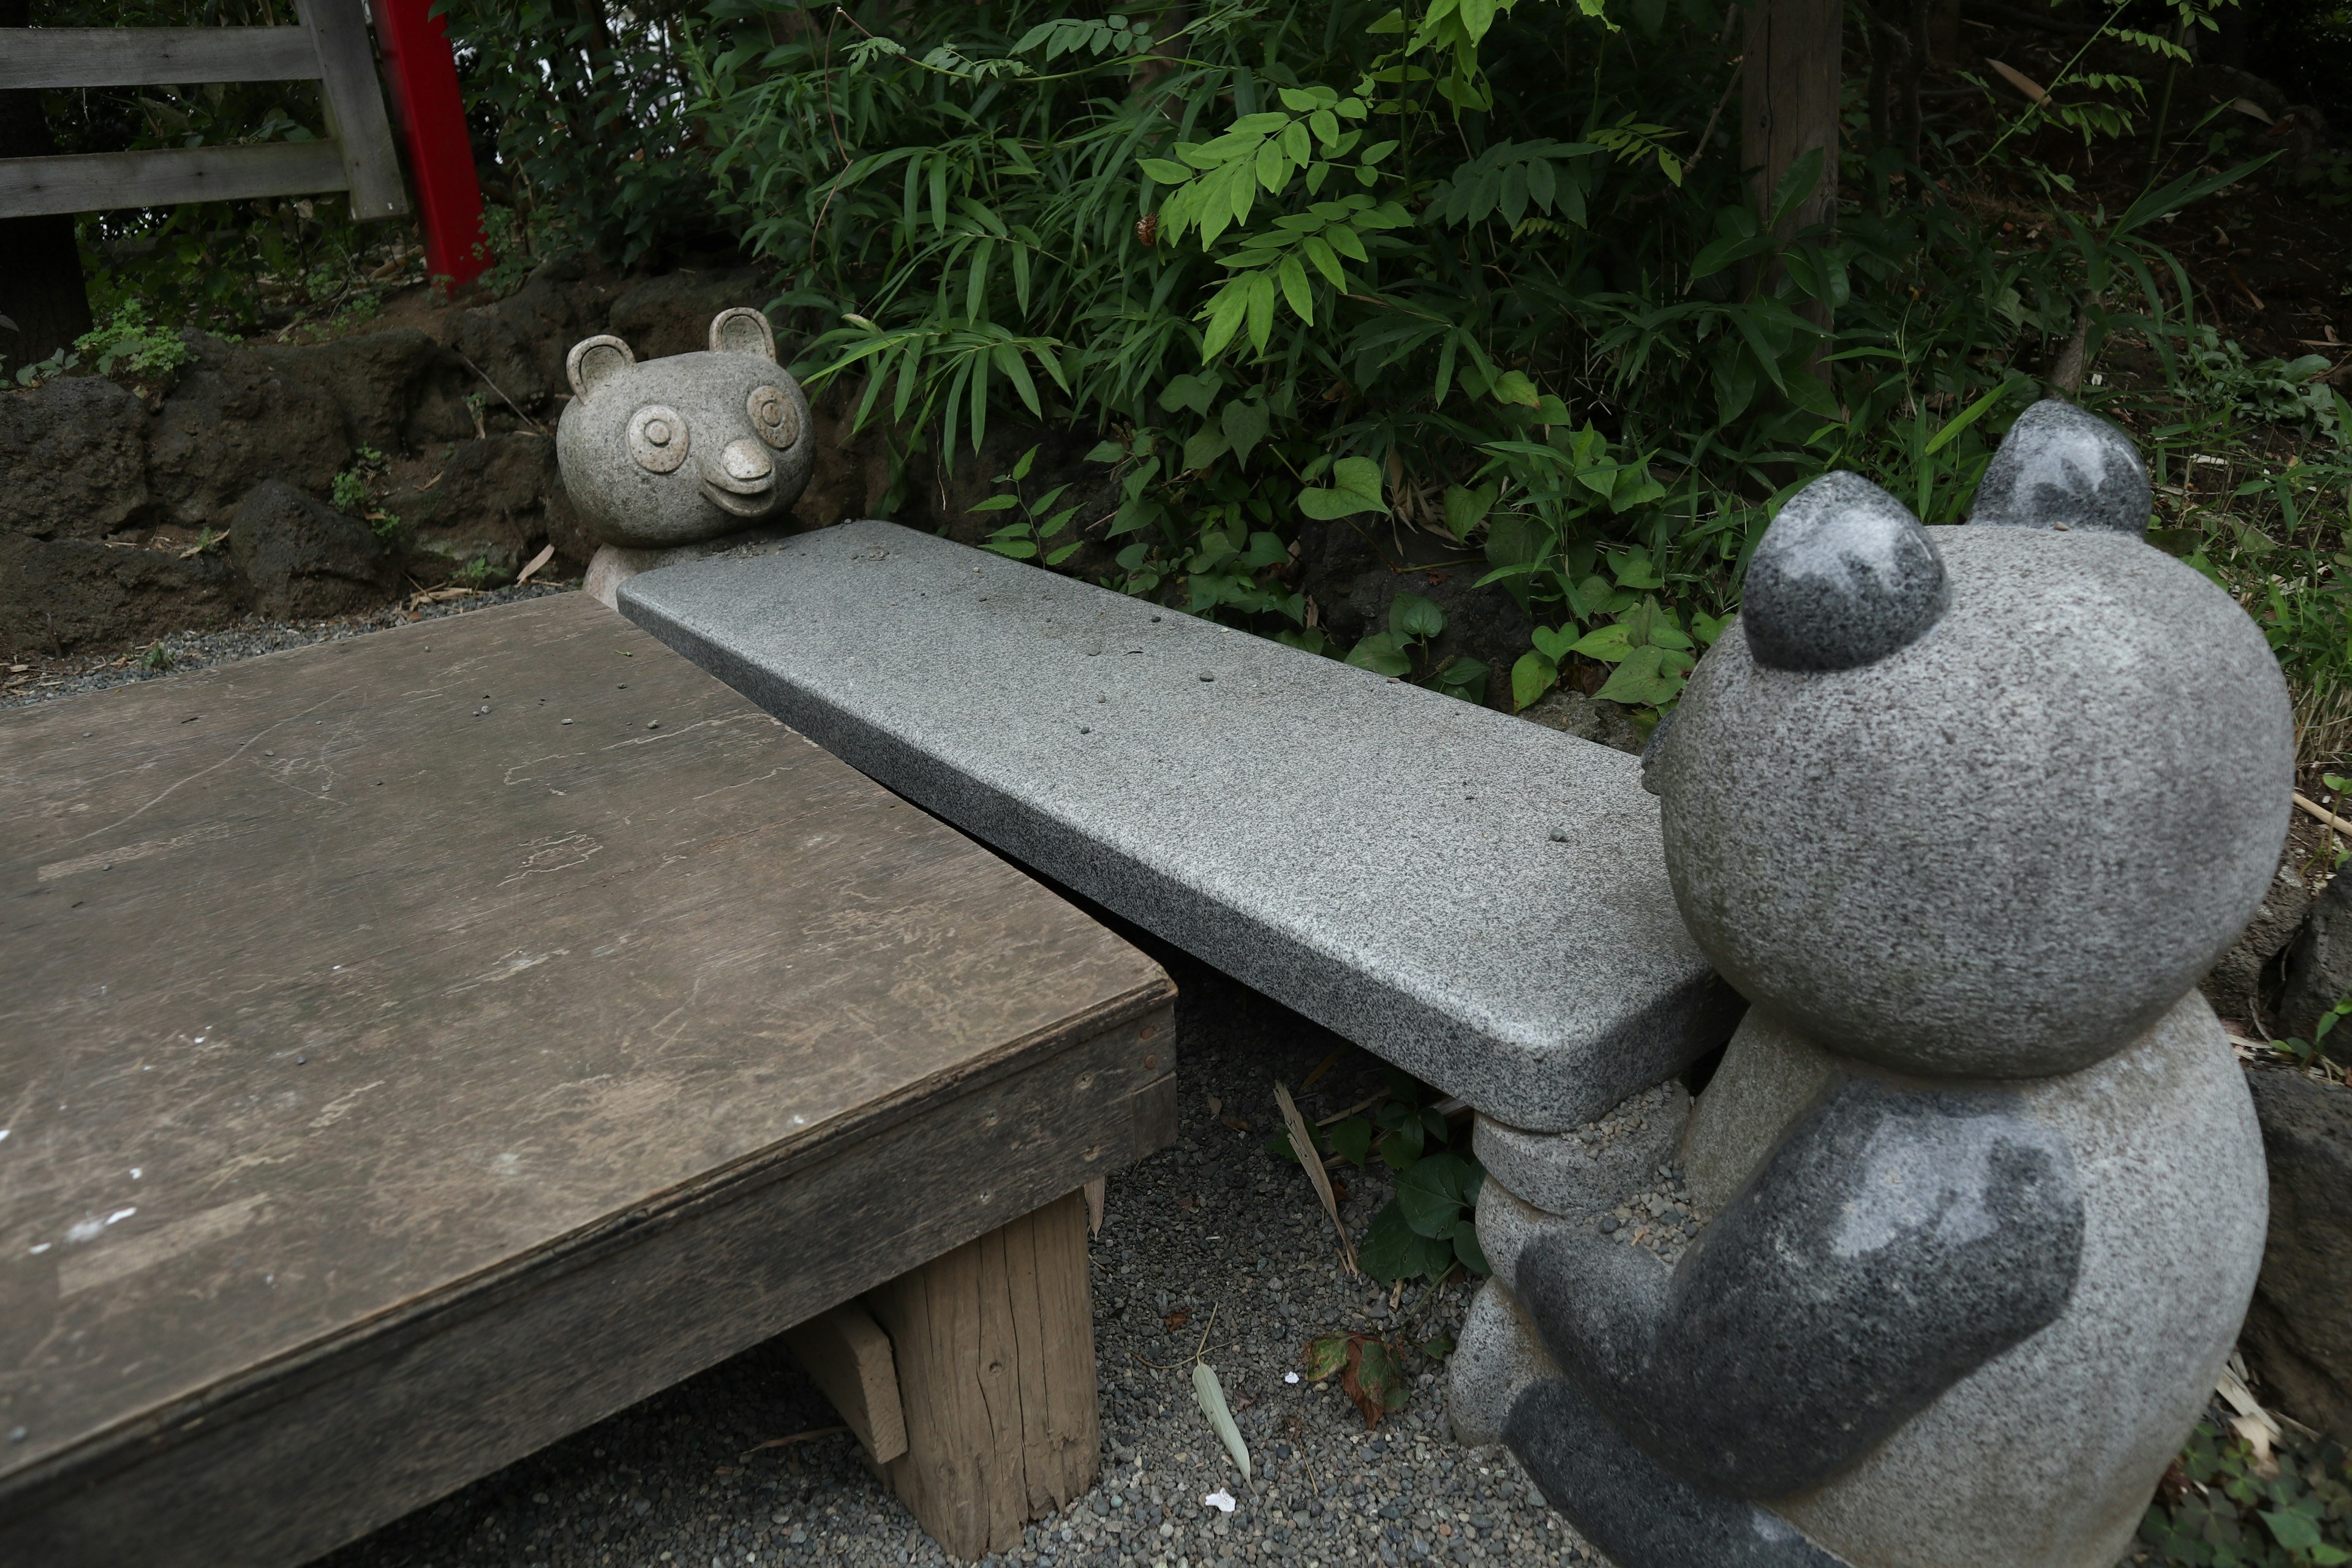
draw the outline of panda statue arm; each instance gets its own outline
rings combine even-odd
[[[2004,1095],[1896,1089],[1861,1078],[1839,1084],[1802,1118],[1671,1274],[1597,1235],[1556,1232],[1530,1245],[1518,1262],[1517,1287],[1572,1387],[1636,1450],[1685,1483],[1728,1499],[1768,1500],[1813,1488],[1851,1467],[1963,1376],[2054,1321],[2071,1297],[2081,1258],[2084,1215],[2066,1146]]]

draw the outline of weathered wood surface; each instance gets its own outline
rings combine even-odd
[[[862,1304],[850,1301],[789,1331],[784,1338],[794,1357],[857,1437],[870,1461],[882,1466],[906,1453],[908,1446],[895,1362],[889,1339]]]
[[[298,0],[300,26],[173,28],[12,29],[7,50],[0,55],[0,89],[319,79],[329,137],[322,141],[0,159],[0,216],[40,216],[346,190],[354,219],[368,221],[402,216],[409,209],[361,0]]]
[[[362,0],[297,0],[297,8],[312,37],[320,76],[322,101],[328,130],[342,155],[352,215],[362,222],[400,216],[409,209],[377,75],[373,50]]]
[[[1026,1213],[1173,1136],[1170,984],[1144,957],[1013,870],[788,731],[591,601],[573,595],[378,634],[0,717],[0,1562],[296,1563]]]
[[[28,28],[12,31],[0,56],[0,89],[210,83],[317,79],[322,74],[308,28],[288,26],[239,27]]]
[[[868,1295],[866,1302],[891,1337],[898,1369],[909,1450],[889,1468],[893,1487],[929,1532],[954,1557],[968,1560],[1020,1547],[1024,1521],[1058,1510],[1090,1488],[1101,1466],[1096,1366],[1088,1294],[1086,1205],[1082,1193],[1075,1193],[903,1276]]]
[[[99,211],[262,196],[314,194],[348,188],[344,154],[334,141],[304,142],[0,159],[0,216]]]

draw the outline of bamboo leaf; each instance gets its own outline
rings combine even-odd
[[[1213,1368],[1204,1362],[1196,1362],[1192,1372],[1197,1402],[1246,1482],[1252,1479],[1252,1467],[1248,1448],[1228,1407],[1221,1383]]]

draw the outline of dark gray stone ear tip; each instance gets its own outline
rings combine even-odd
[[[1901,502],[1868,480],[1841,470],[1822,477],[1793,496],[1761,539],[1748,565],[1739,621],[1749,650],[1759,665],[1780,669],[1822,671],[1854,668],[1877,661],[1916,640],[1938,621],[1950,601],[1950,589],[1943,561],[1927,532]]]
[[[1970,520],[1971,523],[2069,531],[2083,530],[2144,535],[2152,511],[2153,496],[2146,464],[2128,434],[2109,421],[2055,397],[2037,401],[2014,423],[1990,459],[1978,490]]]

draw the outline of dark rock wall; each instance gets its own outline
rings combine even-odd
[[[435,317],[430,329],[394,325],[320,344],[236,343],[190,333],[194,358],[169,390],[151,401],[109,380],[80,375],[0,395],[0,656],[33,657],[119,650],[168,632],[207,627],[249,614],[306,617],[347,613],[452,579],[499,581],[551,544],[551,576],[577,575],[593,552],[562,493],[551,435],[569,395],[564,356],[582,337],[615,331],[644,359],[705,348],[710,317],[730,306],[764,301],[769,289],[752,270],[680,272],[633,281],[568,261],[543,268],[509,299]],[[845,444],[844,398],[818,408],[819,468],[796,515],[811,526],[871,511],[891,479],[878,434]],[[333,511],[334,484],[368,449],[389,459],[357,518]],[[928,486],[914,485],[916,521],[929,520]]]

